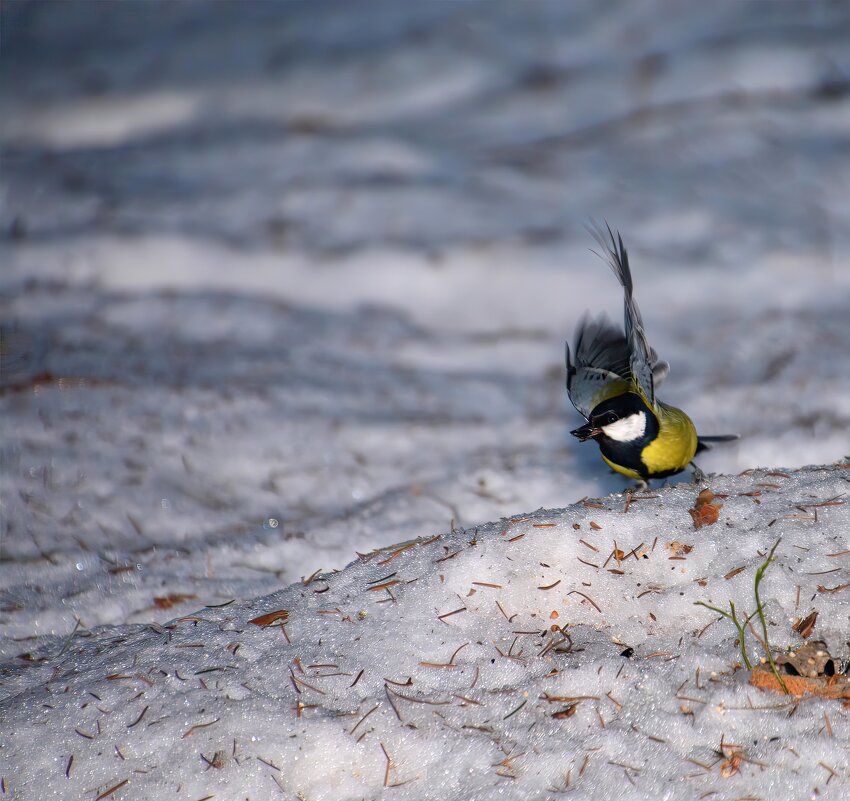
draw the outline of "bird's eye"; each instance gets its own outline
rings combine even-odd
[[[609,412],[607,416],[607,424],[611,424],[619,420],[619,416],[614,412]]]

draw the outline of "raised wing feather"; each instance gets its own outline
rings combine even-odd
[[[594,367],[613,373],[620,377],[627,378],[630,374],[630,359],[628,343],[622,331],[615,326],[604,314],[594,319],[585,315],[577,327],[575,341],[575,363],[577,367]]]
[[[571,402],[584,417],[588,418],[593,408],[604,399],[627,389],[631,376],[630,372],[628,343],[622,331],[604,316],[594,319],[585,316],[578,325],[575,338],[575,356],[573,362],[568,344],[566,349],[567,389]]]
[[[648,343],[639,309],[633,297],[633,285],[627,253],[620,235],[615,235],[606,222],[605,231],[599,227],[587,229],[603,250],[603,254],[598,254],[607,261],[624,289],[624,317],[625,333],[629,354],[629,368],[632,379],[650,403],[654,404],[654,390],[653,367],[657,358]]]

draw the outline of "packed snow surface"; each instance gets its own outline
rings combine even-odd
[[[684,484],[657,492],[586,500],[562,510],[541,510],[469,529],[393,545],[363,556],[340,572],[324,573],[262,598],[202,609],[167,623],[100,628],[44,643],[16,668],[3,669],[1,710],[6,794],[13,798],[94,798],[114,787],[118,798],[386,799],[601,798],[643,799],[847,797],[850,792],[850,721],[838,701],[787,697],[749,686],[732,625],[695,601],[723,608],[732,600],[743,617],[754,610],[753,578],[775,539],[782,539],[760,589],[773,647],[800,645],[791,624],[817,609],[816,633],[836,656],[845,656],[848,608],[847,494],[850,464],[792,472],[760,471],[710,482],[722,505],[717,522],[696,530],[690,514],[698,489]],[[754,634],[747,645],[754,664],[764,654]]]
[[[695,646],[689,633],[712,622],[697,598],[748,600],[753,569],[778,532],[786,536],[765,585],[779,645],[790,644],[788,624],[816,593],[820,627],[848,630],[834,594],[778,583],[795,558],[817,560],[821,585],[841,587],[845,544],[821,540],[843,508],[781,511],[782,503],[841,493],[841,472],[792,474],[797,467],[846,461],[850,423],[850,46],[850,9],[845,4],[597,2],[402,3],[170,4],[2,3],[0,11],[0,688],[0,799],[95,798],[127,778],[110,799],[186,793],[225,799],[285,793],[330,798],[337,779],[357,797],[492,792],[547,796],[568,779],[575,788],[665,788],[693,751],[701,764],[750,721],[755,759],[717,788],[718,797],[779,796],[768,780],[842,797],[847,766],[832,753],[845,735],[840,715],[807,701],[787,720],[803,745],[774,757],[764,737],[784,736],[769,711],[724,713],[729,729],[706,722],[720,703],[765,705],[736,672],[728,623],[713,624]],[[571,509],[581,531],[510,523],[523,540],[487,524],[622,491],[628,483],[604,469],[595,446],[568,436],[580,422],[564,391],[563,343],[586,310],[621,318],[621,293],[582,226],[606,218],[625,237],[651,345],[673,366],[659,396],[689,412],[701,433],[743,435],[699,457],[702,470],[732,475],[760,465],[788,475],[711,481],[729,493],[720,523],[692,534],[686,561],[668,560],[675,530],[653,532],[653,553],[602,567],[615,539],[626,552],[644,538],[644,514],[669,513],[685,531],[694,488],[682,485],[620,513],[625,499],[606,501],[622,530],[595,508]],[[664,744],[605,721],[674,703],[694,713],[671,713],[670,736],[637,723]],[[667,560],[688,587],[651,591],[618,613],[640,575]],[[39,686],[55,687],[73,660],[92,699],[84,710],[76,683],[51,719]],[[576,623],[574,651],[561,655],[527,633],[567,622]],[[290,611],[291,652],[280,628],[261,630],[244,620],[280,606]],[[572,715],[538,696],[560,694],[569,674],[588,689]],[[536,553],[515,576],[504,565],[559,532],[559,560]],[[448,537],[330,574],[390,543],[431,538]],[[785,521],[741,539],[759,500]],[[398,700],[402,721],[446,730],[420,738],[387,707],[393,691],[440,705]],[[588,580],[601,613],[566,589]],[[317,574],[282,601],[251,601]],[[594,742],[540,735],[582,725]],[[363,587],[395,571],[393,597]],[[477,541],[430,573],[441,550]],[[208,621],[163,630],[150,629],[196,613]],[[139,751],[97,747],[125,733]],[[312,612],[347,604],[353,622]],[[535,748],[554,755],[530,771]]]

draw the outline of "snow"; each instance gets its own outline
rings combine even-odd
[[[846,730],[836,703],[804,701],[789,719],[787,703],[746,687],[729,625],[713,620],[694,600],[749,606],[753,569],[779,534],[784,540],[763,587],[779,648],[796,642],[787,620],[818,608],[818,632],[842,650],[848,615],[843,595],[816,592],[843,583],[846,516],[843,506],[820,508],[818,522],[786,518],[799,503],[845,493],[846,471],[792,470],[846,459],[850,404],[850,319],[847,10],[838,4],[714,4],[703,8],[646,1],[600,11],[592,3],[470,4],[219,4],[212,15],[193,5],[4,4],[0,9],[0,320],[0,775],[11,798],[95,797],[129,777],[111,797],[397,798],[555,797],[569,770],[573,797],[691,798],[715,788],[720,797],[846,794]],[[595,446],[568,437],[579,422],[564,393],[563,344],[585,309],[621,316],[619,290],[582,227],[588,219],[607,219],[625,236],[651,344],[673,366],[660,397],[689,411],[703,434],[741,433],[699,459],[715,491],[729,492],[719,524],[693,532],[687,513],[695,497],[686,475],[623,514],[625,480],[604,470]],[[606,553],[659,539],[648,560],[624,560],[622,576],[576,562],[598,558],[577,535]],[[722,735],[755,758],[729,779],[684,760],[712,764]],[[573,624],[574,653],[537,656],[544,628]],[[560,720],[542,694],[593,695]],[[415,684],[392,689],[439,705],[398,700],[401,722],[388,703],[383,677]],[[287,632],[248,625],[248,618],[288,608]],[[357,558],[391,543],[436,538],[393,557]],[[602,613],[566,593],[588,580]],[[396,571],[395,600],[367,583]],[[668,561],[674,539],[695,545],[685,562]],[[464,641],[455,668],[427,668],[419,662],[445,662]],[[385,790],[382,742],[394,764]],[[605,509],[568,505],[603,496]],[[324,693],[293,685],[289,670]],[[660,589],[638,599],[637,581]]]
[[[848,464],[785,473],[760,471],[710,481],[723,503],[718,522],[696,531],[689,513],[698,491],[686,484],[626,500],[619,494],[385,547],[360,558],[340,572],[323,573],[264,597],[201,609],[163,625],[107,626],[48,641],[3,672],[6,786],[12,798],[89,797],[121,784],[121,797],[334,799],[388,797],[403,799],[594,797],[688,799],[716,793],[722,796],[841,797],[850,789],[846,717],[835,702],[774,696],[751,688],[741,667],[734,629],[696,601],[753,612],[753,576],[776,538],[782,541],[761,588],[775,648],[800,643],[790,626],[814,608],[819,612],[817,632],[835,655],[845,651],[848,604],[840,589],[848,560],[846,545]],[[744,761],[727,776],[730,744],[738,748]],[[754,664],[763,654],[754,636],[748,643]],[[250,622],[270,614],[268,626]],[[32,738],[45,738],[35,755]]]

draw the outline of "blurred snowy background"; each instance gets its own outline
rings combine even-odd
[[[740,432],[742,439],[701,459],[704,471],[831,462],[847,454],[850,412],[850,7],[842,3],[377,3],[4,3],[0,9],[0,358],[0,491],[0,656],[16,656],[35,634],[68,634],[74,627],[168,619],[201,606],[261,595],[378,546],[616,491],[627,485],[567,434],[579,422],[564,393],[563,345],[585,308],[621,315],[620,291],[582,227],[589,218],[608,219],[626,238],[651,342],[673,368],[661,397],[688,410],[703,433]]]

